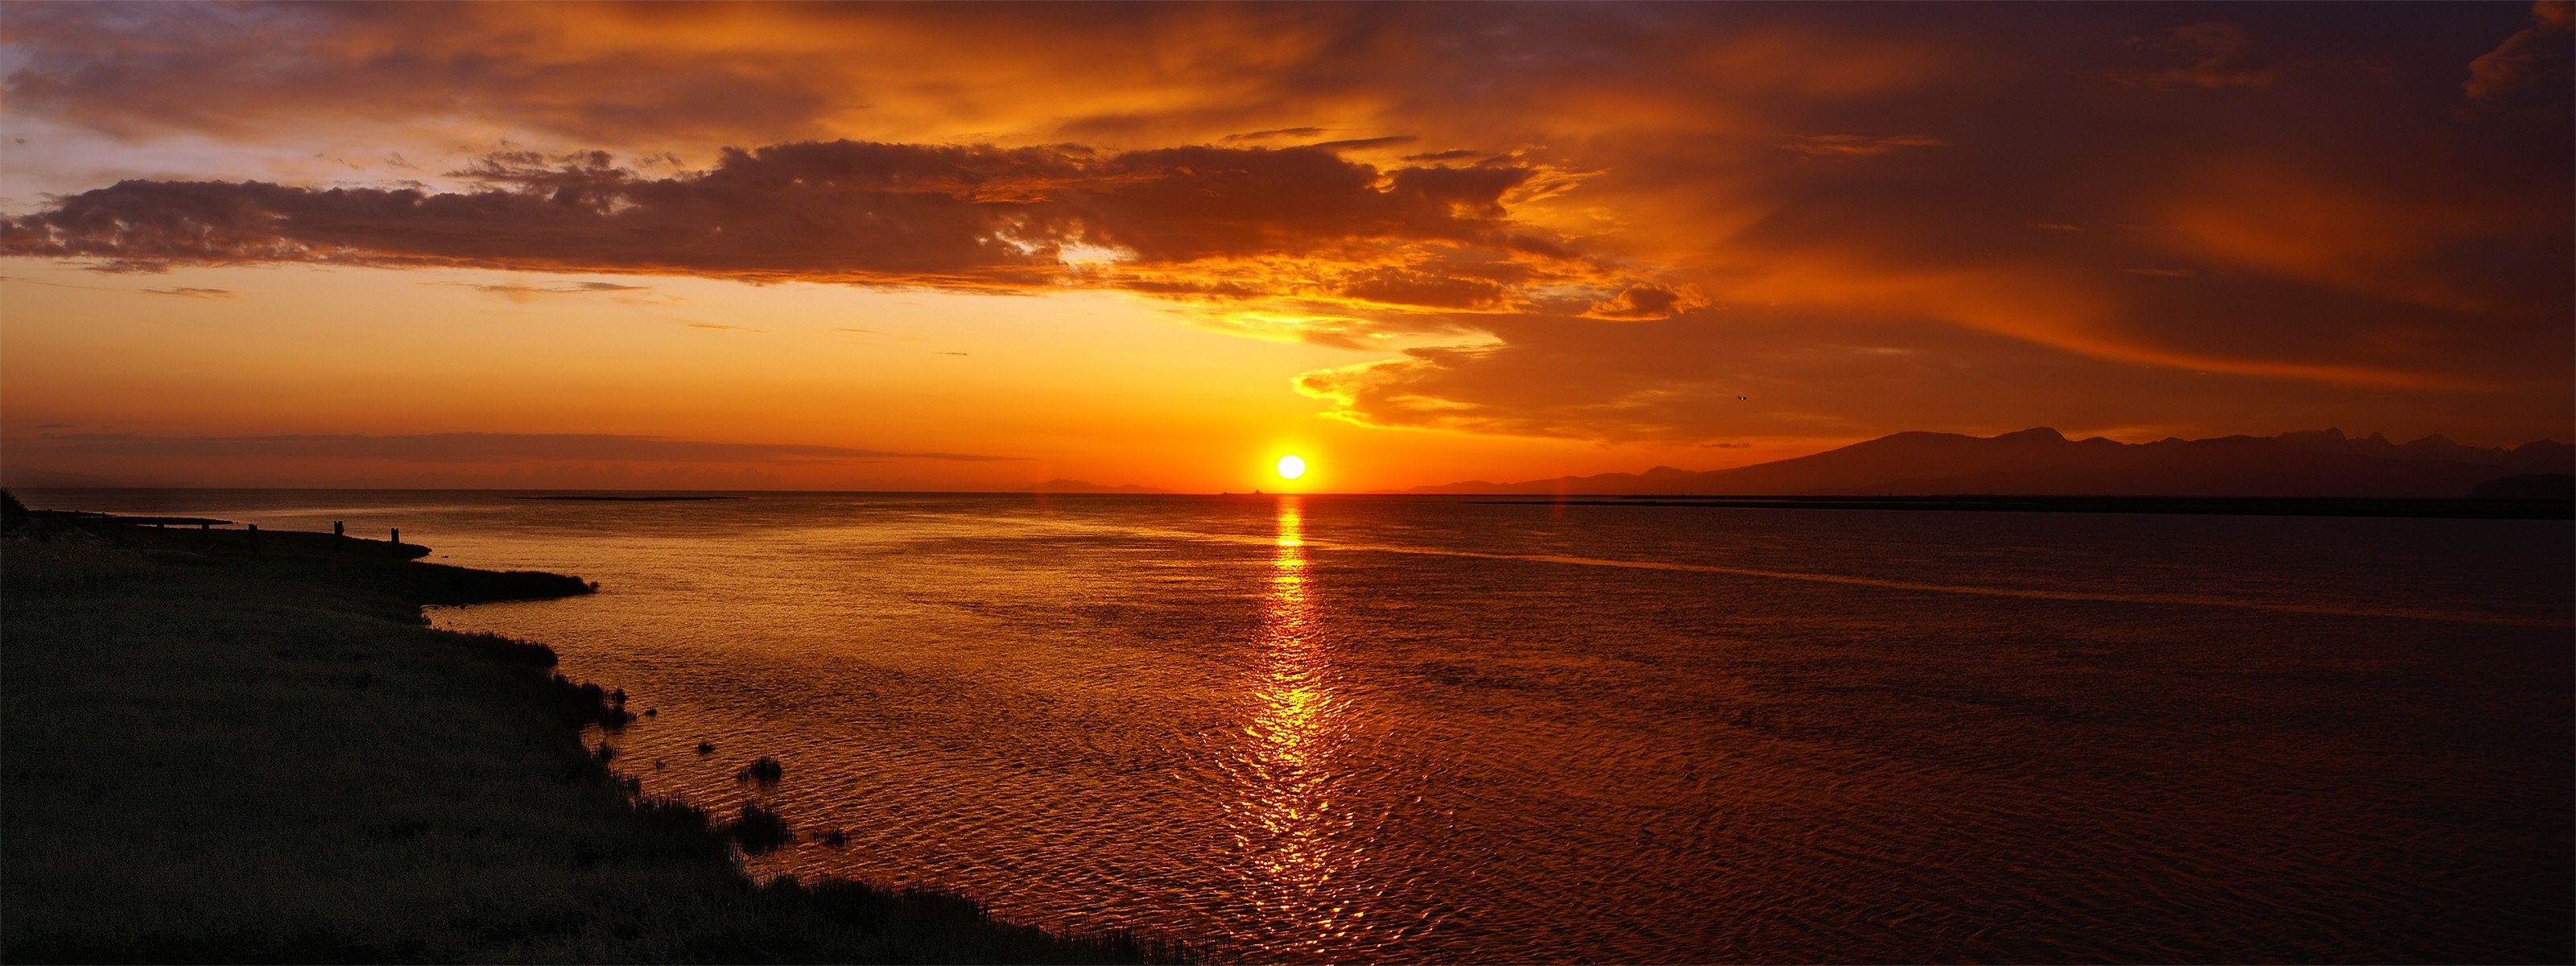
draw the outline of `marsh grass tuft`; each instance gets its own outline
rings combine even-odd
[[[766,854],[793,840],[792,829],[777,812],[756,803],[744,803],[738,818],[727,826],[727,832],[747,854],[756,855]]]
[[[783,777],[783,766],[774,758],[767,756],[761,756],[735,774],[737,781],[750,781],[773,785]]]

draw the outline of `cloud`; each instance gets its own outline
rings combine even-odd
[[[1338,151],[1385,147],[1414,143],[1420,139],[1409,135],[1398,135],[1319,142],[1310,146],[1321,149]]]
[[[2155,39],[2136,41],[2188,61],[2149,73],[2127,75],[2125,79],[2157,88],[2194,87],[2209,89],[2269,85],[2276,80],[2276,70],[2259,56],[2254,38],[2242,23],[2211,20],[2174,27]]]
[[[1833,134],[1829,135],[1811,135],[1795,139],[1781,145],[1784,149],[1800,154],[1819,157],[1842,156],[1869,156],[1886,154],[1901,148],[1938,146],[1947,143],[1941,139],[1920,135],[1867,136],[1861,135]]]
[[[592,461],[733,463],[880,460],[902,459],[965,462],[991,462],[1021,459],[1014,457],[938,452],[895,451],[822,445],[689,441],[637,435],[462,432],[402,435],[160,436],[104,433],[48,434],[13,444],[27,450],[95,456],[186,457],[287,457],[451,463],[531,461]]]
[[[1807,5],[1063,5],[989,10],[938,6],[29,6],[12,17],[11,123],[50,135],[11,154],[24,198],[0,233],[0,251],[129,269],[278,262],[464,267],[1029,293],[1092,288],[1150,295],[1193,326],[1369,353],[1297,381],[1335,418],[1371,426],[1585,438],[1789,437],[1954,421],[2011,428],[2115,385],[2129,395],[2057,425],[2240,424],[2246,412],[2444,405],[2559,425],[2570,397],[2571,238],[2566,4],[2378,6],[2362,18],[2289,4],[2229,7],[2223,21],[2169,7],[1849,8]],[[405,158],[373,181],[310,156]]]
[[[211,287],[177,286],[166,288],[128,288],[86,285],[0,276],[0,282],[11,282],[57,288],[153,295],[169,297],[207,299],[227,299],[239,297],[239,293],[232,290]]]
[[[1292,127],[1240,133],[1224,135],[1220,140],[1221,143],[1256,142],[1283,139],[1302,139],[1318,136],[1325,133],[1324,129],[1315,127]]]
[[[2531,26],[2511,35],[2495,48],[2472,61],[2461,90],[2472,105],[2491,106],[2504,102],[2536,87],[2553,86],[2557,95],[2564,96],[2570,72],[2569,36],[2576,23],[2576,4],[2561,0],[2538,0],[2531,8]]]
[[[466,286],[480,292],[499,296],[514,302],[533,302],[541,296],[564,295],[582,295],[649,291],[651,287],[594,281],[586,281],[554,285],[541,285],[518,283],[470,284]]]
[[[1630,285],[1612,299],[1596,303],[1584,314],[1590,318],[1624,320],[1663,318],[1679,311],[1706,305],[1706,300],[1693,289],[1686,288],[1679,290],[1647,284]]]
[[[1608,271],[1573,254],[1562,237],[1512,221],[1511,199],[1547,172],[1530,165],[1376,169],[1317,146],[1278,149],[1194,147],[1109,153],[1076,147],[939,146],[835,141],[728,151],[712,170],[650,179],[610,164],[601,152],[549,157],[520,152],[491,156],[462,171],[487,188],[442,193],[413,188],[306,188],[259,182],[128,181],[68,197],[35,214],[0,220],[0,254],[94,260],[105,271],[156,271],[174,266],[303,263],[693,275],[757,282],[804,281],[996,291],[1091,287],[1237,300],[1258,296],[1429,309],[1494,308],[1528,296],[1528,283],[1598,282]],[[509,298],[638,290],[642,287],[588,281],[566,285],[491,284],[477,288]]]

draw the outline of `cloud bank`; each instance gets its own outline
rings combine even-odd
[[[938,452],[912,452],[820,445],[696,441],[634,435],[522,433],[459,433],[384,435],[161,436],[114,433],[45,433],[33,439],[13,441],[12,448],[23,452],[122,457],[205,458],[275,457],[304,459],[371,460],[421,463],[562,462],[712,463],[784,463],[819,461],[929,460],[959,462],[996,462],[1020,459],[1016,457]]]
[[[2107,425],[2376,408],[2484,411],[2519,436],[2566,434],[2576,313],[2567,3],[2374,7],[2363,17],[2287,5],[1986,8],[1856,5],[973,6],[30,6],[10,18],[12,125],[41,135],[14,166],[52,198],[13,187],[0,252],[135,272],[177,266],[313,263],[814,282],[986,292],[1118,290],[1176,302],[1209,328],[1372,351],[1295,383],[1338,420],[1375,427],[1604,439],[1860,433],[1915,426],[2010,427],[2084,408]],[[503,296],[565,291],[538,279]]]

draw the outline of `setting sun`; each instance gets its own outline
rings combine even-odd
[[[0,884],[0,961],[453,960],[1476,962],[2576,962],[2576,0],[2378,4],[1582,3],[578,3],[0,2]]]

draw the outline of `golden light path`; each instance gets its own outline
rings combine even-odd
[[[1279,498],[1274,552],[1251,686],[1250,718],[1244,729],[1238,777],[1240,799],[1231,807],[1247,885],[1267,925],[1283,933],[1284,946],[1315,951],[1363,927],[1361,912],[1334,898],[1333,881],[1352,872],[1363,859],[1362,843],[1350,840],[1348,816],[1335,811],[1336,751],[1344,738],[1346,701],[1330,690],[1330,651],[1308,598],[1301,497]]]

